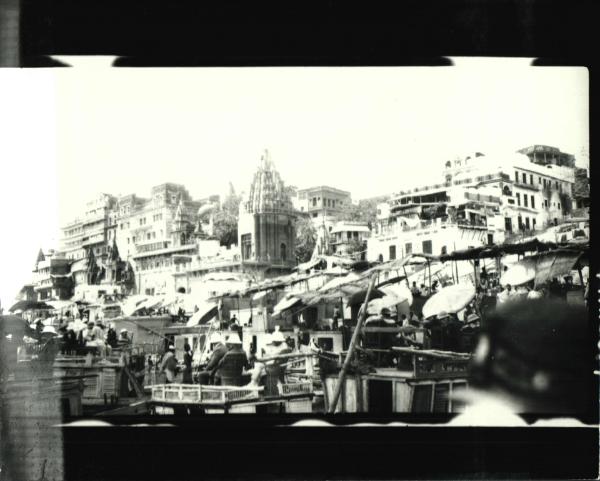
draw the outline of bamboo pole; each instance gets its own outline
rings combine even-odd
[[[339,375],[338,381],[332,402],[329,408],[329,413],[334,413],[338,403],[344,384],[346,373],[354,353],[357,340],[362,326],[367,316],[367,307],[370,295],[374,287],[377,276],[372,275],[362,309],[362,314],[358,320],[358,321],[352,336],[347,355]]]

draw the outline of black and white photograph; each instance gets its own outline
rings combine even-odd
[[[2,236],[0,255],[0,480],[134,479],[117,465],[124,460],[128,473],[192,461],[195,467],[189,479],[220,478],[212,464],[237,479],[250,477],[244,465],[251,458],[258,478],[295,479],[295,469],[272,475],[288,462],[307,478],[342,479],[353,465],[356,478],[384,479],[369,469],[369,449],[384,442],[381,431],[439,462],[436,478],[535,478],[537,454],[520,461],[529,467],[505,471],[474,449],[472,465],[459,470],[440,446],[461,442],[444,437],[464,433],[465,447],[487,442],[486,433],[523,433],[523,438],[551,430],[566,442],[575,433],[597,434],[590,450],[598,461],[598,389],[597,274],[590,242],[590,69],[575,65],[536,66],[533,58],[451,56],[434,66],[228,66],[132,68],[114,55],[76,56],[50,53],[38,68],[0,69],[0,133]],[[398,467],[389,478],[434,477],[426,460],[421,470]],[[310,457],[328,460],[327,451],[348,465],[310,471]],[[0,19],[7,39],[16,39],[22,26],[6,11]],[[180,455],[167,456],[149,435],[158,426],[160,440]],[[222,452],[214,458],[198,447],[207,445]],[[335,447],[334,435],[353,440]],[[289,451],[277,460],[275,444]],[[3,64],[12,52],[0,49]]]

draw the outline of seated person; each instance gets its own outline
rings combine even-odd
[[[80,332],[80,339],[85,347],[90,347],[95,348],[103,357],[106,352],[105,345],[103,337],[103,331],[92,321],[87,322],[87,328]]]
[[[199,383],[204,385],[213,384],[218,366],[221,360],[228,351],[222,336],[217,332],[211,336],[210,341],[212,348],[212,353],[206,366],[198,374]]]
[[[411,288],[412,289],[410,289],[413,296],[419,297],[421,296],[421,292],[414,281],[413,282]]]
[[[121,346],[124,345],[128,344],[131,342],[128,331],[128,330],[124,328],[120,330],[119,336],[117,342],[117,344]]]
[[[77,334],[75,332],[71,323],[70,323],[65,330],[63,334],[61,351],[64,355],[70,352],[76,351],[79,346],[77,338]]]
[[[228,350],[218,363],[215,375],[215,384],[230,385],[242,385],[242,375],[244,371],[249,368],[249,362],[245,352],[242,348],[242,342],[237,333],[233,333],[226,339],[225,343]]]
[[[106,341],[108,345],[112,348],[116,348],[118,345],[118,341],[117,334],[113,326],[111,324],[108,329],[106,336]]]

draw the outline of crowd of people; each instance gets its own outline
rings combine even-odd
[[[195,366],[191,346],[186,342],[183,347],[184,352],[182,360],[178,360],[175,355],[175,348],[174,344],[169,345],[158,366],[158,372],[162,382],[167,384],[180,382],[184,384],[219,385],[241,385],[258,386],[265,385],[269,376],[277,382],[283,382],[283,362],[276,357],[292,352],[285,335],[278,329],[270,334],[265,346],[262,350],[260,360],[253,350],[248,355],[242,346],[242,341],[232,317],[227,330],[213,332],[208,341],[209,352],[206,360]]]
[[[113,349],[127,345],[131,343],[131,338],[127,329],[123,329],[117,334],[114,325],[110,323],[106,324],[101,320],[83,322],[83,326],[73,321],[65,320],[59,325],[58,330],[52,325],[44,325],[43,320],[38,320],[35,324],[35,328],[32,333],[32,338],[40,344],[47,343],[49,338],[52,338],[54,344],[58,346],[60,352],[64,354],[79,354],[83,352],[94,352],[105,358]]]

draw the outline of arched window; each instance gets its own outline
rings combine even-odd
[[[383,262],[383,256],[381,253],[378,257],[378,261],[381,262]]]
[[[281,243],[280,248],[280,256],[283,261],[286,261],[287,259],[287,248],[285,243]]]

